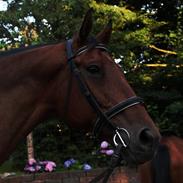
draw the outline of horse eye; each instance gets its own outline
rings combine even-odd
[[[95,65],[91,65],[87,67],[87,71],[92,74],[96,74],[100,73],[100,70],[99,66]]]

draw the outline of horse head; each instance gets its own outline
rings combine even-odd
[[[78,33],[74,35],[72,39],[67,41],[65,48],[67,51],[67,64],[66,68],[68,75],[66,94],[64,96],[64,110],[61,111],[61,106],[60,109],[60,114],[66,119],[69,126],[76,128],[84,129],[87,131],[93,131],[98,138],[112,142],[117,146],[120,142],[124,147],[125,159],[130,163],[135,163],[137,164],[142,163],[152,158],[157,146],[159,139],[159,133],[151,118],[147,112],[142,99],[136,95],[126,80],[121,68],[115,62],[107,48],[107,45],[110,39],[112,28],[111,20],[107,25],[96,37],[89,36],[92,28],[92,10],[89,10],[85,17],[80,29]]]

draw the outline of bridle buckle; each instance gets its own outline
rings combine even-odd
[[[125,148],[127,148],[130,142],[130,135],[128,131],[126,129],[122,128],[117,128],[115,131],[115,135],[113,137],[113,141],[115,146],[118,146],[120,142],[120,146],[121,145]],[[124,136],[126,136],[125,140],[124,137]]]

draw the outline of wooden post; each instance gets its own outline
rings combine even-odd
[[[27,149],[28,161],[30,159],[34,159],[34,152],[33,139],[33,133],[31,132],[27,137]]]

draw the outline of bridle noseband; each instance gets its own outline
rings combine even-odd
[[[85,97],[98,116],[93,129],[93,135],[96,136],[98,135],[104,125],[108,125],[115,133],[113,139],[113,141],[116,146],[120,143],[126,149],[130,142],[130,135],[128,131],[126,129],[118,127],[113,123],[109,120],[121,112],[133,106],[138,104],[143,103],[143,99],[139,97],[135,96],[129,98],[124,101],[122,101],[105,112],[102,111],[95,97],[87,85],[81,72],[77,67],[73,59],[80,55],[92,48],[104,50],[103,51],[109,52],[109,51],[104,44],[98,43],[96,41],[92,44],[87,45],[82,47],[79,49],[74,53],[73,54],[72,43],[72,39],[71,39],[66,42],[66,46],[68,61],[68,63],[70,66],[71,71],[74,75],[78,82],[79,87],[81,92]],[[128,139],[127,141],[126,143],[124,139]]]

